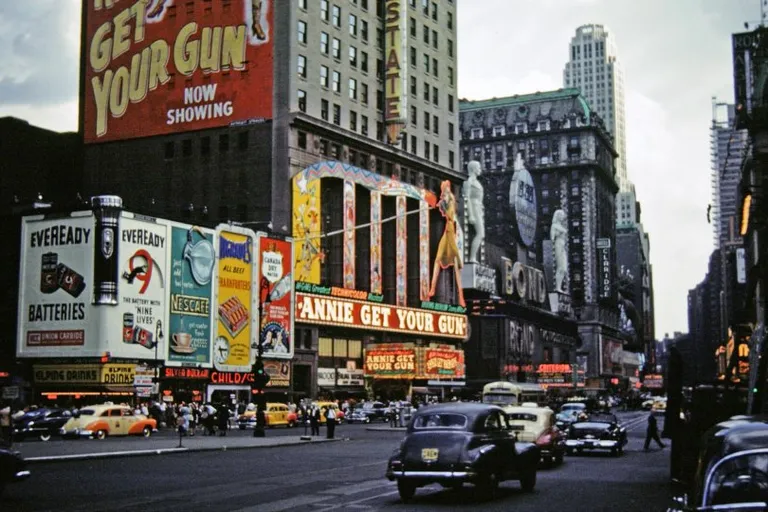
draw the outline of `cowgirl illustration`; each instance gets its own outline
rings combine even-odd
[[[437,205],[441,213],[446,220],[446,226],[438,246],[433,269],[432,284],[429,293],[430,298],[435,295],[437,282],[441,269],[453,266],[455,279],[458,291],[458,302],[462,307],[466,306],[463,294],[460,271],[463,266],[461,255],[457,245],[456,222],[456,201],[451,189],[449,180],[441,182],[441,197]]]

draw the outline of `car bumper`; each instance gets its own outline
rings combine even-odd
[[[585,449],[590,450],[596,449],[597,450],[602,449],[611,450],[619,447],[620,445],[619,441],[615,440],[592,440],[572,439],[568,439],[565,444],[567,448]]]
[[[92,437],[93,433],[92,431],[84,429],[76,429],[68,430],[61,428],[58,433],[63,437],[68,438],[88,438]]]
[[[386,475],[390,481],[397,480],[410,480],[423,483],[440,482],[473,482],[477,477],[477,473],[470,471],[420,471],[400,470],[388,469]]]
[[[31,476],[31,472],[28,470],[20,470],[15,472],[13,479],[15,482],[19,482],[27,479]]]

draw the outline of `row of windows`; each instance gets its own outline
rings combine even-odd
[[[224,133],[218,136],[218,149],[219,153],[225,153],[230,151],[230,134]],[[249,132],[243,131],[237,134],[237,140],[236,144],[239,151],[246,151],[249,146]],[[205,136],[200,138],[200,154],[204,156],[211,154],[211,136]],[[173,159],[176,155],[176,146],[174,141],[169,141],[165,143],[164,152],[164,158],[167,160]],[[185,139],[181,141],[181,155],[186,157],[192,156],[192,147],[193,143],[192,139]]]
[[[356,38],[359,30],[362,41],[367,43],[369,36],[368,22],[365,20],[358,20],[357,16],[353,14],[350,14],[348,20],[348,26],[349,34]],[[302,20],[298,20],[297,33],[298,43],[307,44],[308,40],[307,32],[308,32],[307,23]],[[334,26],[340,29],[340,18],[337,20],[334,16]],[[324,32],[323,33],[327,40],[328,34]]]
[[[421,11],[424,16],[429,17],[431,12],[431,19],[435,22],[439,22],[438,7],[437,2],[428,0],[421,0]],[[451,12],[446,12],[446,27],[451,30],[453,29],[453,16]],[[411,8],[416,9],[417,5],[417,0],[409,0],[409,4]],[[448,3],[452,4],[454,0],[448,0]],[[431,10],[429,9],[431,4]]]
[[[433,48],[438,51],[439,47],[439,38],[437,30],[431,29],[428,25],[424,24],[422,30],[422,38],[424,43],[428,45],[431,43]],[[411,16],[409,30],[411,38],[416,38],[418,31],[418,25],[415,19]],[[447,53],[450,58],[454,58],[454,43],[452,39],[447,39]]]

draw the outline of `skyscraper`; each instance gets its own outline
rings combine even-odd
[[[613,35],[603,25],[590,24],[578,27],[570,43],[570,61],[566,63],[563,78],[564,87],[579,89],[591,108],[596,111],[605,122],[607,128],[614,138],[614,146],[619,155],[616,161],[616,179],[621,191],[628,191],[630,186],[627,173],[626,158],[624,75],[623,69],[618,59],[616,45]]]
[[[735,105],[718,102],[713,98],[713,115],[711,131],[712,182],[712,207],[710,215],[713,231],[714,248],[723,248],[729,245],[741,244],[740,230],[738,224],[738,209],[740,198],[738,189],[741,176],[742,163],[747,154],[748,130],[735,130]]]

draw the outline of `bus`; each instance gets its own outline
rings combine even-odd
[[[482,398],[482,402],[501,406],[503,407],[520,405],[524,403],[535,403],[543,406],[546,402],[546,391],[541,385],[533,383],[519,383],[503,381],[499,381],[486,384],[483,388]]]

